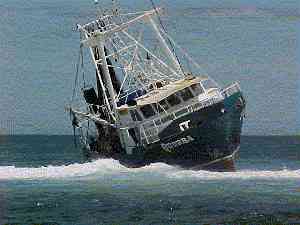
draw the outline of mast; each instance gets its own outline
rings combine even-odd
[[[110,103],[107,96],[106,91],[106,89],[103,82],[100,71],[99,72],[98,64],[95,58],[93,50],[91,46],[89,46],[90,53],[94,64],[96,69],[98,78],[101,88],[102,88],[105,101],[106,104],[110,113],[114,119],[115,121],[115,117],[113,116],[113,112],[111,108]],[[87,34],[83,28],[79,25],[77,25],[79,30],[83,33],[86,39],[88,39],[89,38]],[[99,47],[99,49],[99,54],[102,54],[100,53],[101,51]],[[102,60],[105,61],[106,63],[106,60]],[[101,55],[100,57],[102,57]],[[103,50],[104,52],[104,49]],[[105,53],[104,54],[105,56]],[[106,64],[107,66],[107,63]]]
[[[110,96],[113,109],[113,110],[115,113],[116,116],[117,114],[117,105],[115,100],[115,96],[116,96],[109,70],[108,64],[106,58],[104,43],[103,42],[105,41],[100,40],[98,46],[100,60],[101,58],[101,66],[103,74],[105,78],[108,91]]]

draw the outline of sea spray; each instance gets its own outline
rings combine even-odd
[[[271,179],[275,180],[286,179],[300,179],[300,170],[290,170],[286,169],[273,171],[269,170],[243,170],[235,172],[220,172],[200,171],[184,170],[161,163],[152,164],[143,168],[129,169],[121,165],[118,161],[110,159],[99,159],[94,161],[82,164],[75,164],[60,166],[53,166],[51,165],[43,167],[33,168],[22,168],[11,166],[4,166],[0,167],[0,180],[31,179],[33,180],[38,179],[65,179],[70,178],[74,179],[79,178],[92,178],[96,179],[102,176],[109,176],[120,175],[129,177],[133,175],[137,176],[139,175],[143,176],[147,175],[156,176],[160,176],[172,179],[196,179],[207,180],[250,179]]]

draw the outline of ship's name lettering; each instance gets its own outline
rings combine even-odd
[[[170,143],[165,143],[167,144],[162,143],[161,146],[164,150],[169,151],[173,150],[173,149],[192,142],[195,140],[193,137],[189,136],[182,138],[181,139]]]

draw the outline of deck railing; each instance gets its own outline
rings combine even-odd
[[[160,141],[160,139],[158,135],[161,130],[165,127],[167,122],[180,118],[188,114],[199,110],[219,102],[223,100],[218,93],[212,97],[208,99],[183,107],[177,110],[163,115],[153,120],[147,121],[140,125],[140,131],[142,144],[149,144]],[[223,97],[226,98],[232,95],[237,92],[241,91],[239,84],[237,82],[232,84],[225,88],[220,92]],[[101,109],[107,113],[106,108],[102,106],[97,106],[98,110]],[[94,105],[89,105],[92,106]]]
[[[223,99],[217,94],[216,95],[209,99],[204,100],[191,105],[180,108],[180,109],[170,113],[166,114],[166,115],[144,123],[141,126],[141,139],[143,144],[150,144],[156,142],[157,142],[161,139],[158,136],[159,133],[165,125],[168,122],[186,115],[192,112],[194,112],[209,106],[219,102]],[[221,90],[221,95],[225,98],[226,98],[236,93],[241,91],[240,85],[236,82]]]
[[[241,90],[240,85],[236,82],[232,84],[222,90],[221,89],[221,93],[224,97],[225,98],[230,96],[237,92],[240,92]]]
[[[219,102],[223,100],[217,93],[216,95],[209,99],[204,100],[200,102],[183,107],[178,110],[174,111],[163,116],[150,121],[148,121],[144,123],[140,126],[141,130],[141,139],[143,144],[150,144],[156,142],[158,142],[160,139],[158,135],[162,128],[166,126],[165,123],[184,116],[188,114],[199,110]]]

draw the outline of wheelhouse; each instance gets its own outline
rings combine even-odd
[[[218,85],[208,77],[189,77],[166,85],[155,85],[155,88],[151,87],[151,90],[147,93],[135,99],[136,104],[130,106],[124,105],[118,109],[121,109],[128,111],[130,113],[126,116],[121,116],[122,121],[127,124],[131,121],[138,122],[146,121],[155,119],[157,117],[163,117],[172,113],[175,112],[178,114],[181,112],[185,112],[184,107],[194,104],[198,102],[204,101],[213,97],[217,97],[222,98]]]

